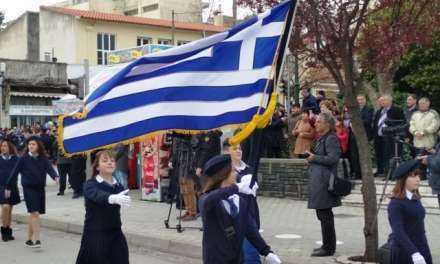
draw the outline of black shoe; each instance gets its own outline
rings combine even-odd
[[[41,248],[41,241],[39,240],[37,240],[34,244],[33,248]]]
[[[321,249],[318,250],[313,252],[311,255],[313,257],[324,257],[333,256],[334,254],[334,252],[331,252],[321,248]]]
[[[80,193],[74,193],[72,197],[72,199],[77,199],[81,197],[83,195]]]
[[[323,249],[322,247],[318,248],[313,249],[313,252],[315,252],[319,251]]]
[[[25,242],[25,245],[28,247],[32,247],[30,248],[34,247],[34,244],[32,240],[29,240]]]
[[[9,227],[6,228],[7,239],[10,240],[15,240],[15,238],[12,234],[12,229]]]
[[[7,242],[8,240],[7,232],[7,228],[3,227],[1,227],[1,235],[2,241]]]
[[[64,192],[59,192],[58,191],[57,196],[64,196]]]

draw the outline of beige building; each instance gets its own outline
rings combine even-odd
[[[178,21],[183,22],[199,23],[202,22],[202,9],[207,6],[200,0],[111,0],[113,1],[105,0],[68,0],[57,4],[57,6],[92,11],[118,14],[123,15],[144,17],[160,19],[166,19],[171,20],[173,9],[176,14],[174,18]]]
[[[173,29],[171,20],[131,16],[68,8],[49,6],[42,6],[39,13],[27,13],[14,22],[5,30],[0,33],[0,58],[36,60],[47,61],[56,61],[69,64],[82,64],[87,58],[91,65],[101,65],[107,63],[107,55],[109,51],[134,47],[149,44],[172,44],[173,35],[175,45],[181,45],[225,30],[224,27],[210,24],[181,22],[176,22]],[[32,16],[32,20],[28,17]]]

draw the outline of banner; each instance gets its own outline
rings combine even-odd
[[[149,44],[147,45],[113,51],[108,52],[108,61],[109,65],[116,64],[127,63],[137,59],[145,55],[156,52],[168,49],[172,47],[171,45]]]
[[[158,135],[141,142],[140,147],[140,154],[141,184],[141,199],[151,201],[161,201],[161,192],[162,194],[161,185],[162,177],[168,176],[168,158],[169,154],[168,151],[163,151],[162,147],[164,144],[164,135]]]

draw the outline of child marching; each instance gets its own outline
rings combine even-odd
[[[46,184],[46,176],[48,173],[50,177],[58,183],[59,176],[52,166],[46,154],[43,144],[38,137],[30,137],[27,142],[27,149],[24,155],[19,158],[7,182],[7,190],[5,193],[6,198],[12,197],[13,193],[13,188],[17,181],[18,174],[21,173],[21,182],[23,189],[24,198],[28,213],[30,214],[28,224],[28,239],[26,242],[27,247],[37,248],[41,247],[40,234],[40,215],[45,214],[46,208],[45,188]]]
[[[6,186],[9,177],[18,160],[17,151],[13,143],[7,140],[2,140],[0,144],[0,150],[1,154],[0,159],[0,203],[2,211],[2,221],[1,232],[2,240],[5,242],[12,240],[14,240],[11,227],[11,218],[13,206],[14,206],[20,203],[20,197],[16,179],[13,181],[9,182],[9,187]],[[10,190],[8,193],[6,189]]]
[[[121,221],[120,210],[121,206],[129,206],[131,199],[127,196],[128,190],[124,190],[123,186],[115,180],[112,175],[115,170],[115,159],[110,151],[105,150],[97,153],[93,166],[94,177],[86,182],[84,188],[85,206],[86,212],[84,226],[84,230],[82,238],[81,245],[77,259],[76,264],[129,264],[129,255],[127,242],[121,228]]]
[[[200,207],[203,224],[203,263],[208,264],[239,264],[243,262],[243,242],[245,238],[254,246],[261,255],[265,256],[268,264],[277,264],[281,263],[280,259],[273,253],[260,234],[254,219],[250,214],[250,208],[249,201],[243,194],[250,195],[254,191],[249,187],[250,179],[236,184],[236,174],[232,167],[230,155],[219,155],[208,161],[204,169],[205,184],[202,196],[200,200]]]

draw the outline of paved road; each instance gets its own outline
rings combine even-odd
[[[10,242],[0,242],[0,264],[11,264],[15,263],[26,264],[66,264],[75,263],[76,255],[78,252],[81,236],[62,232],[45,229],[42,230],[42,239],[43,247],[40,249],[31,249],[24,246],[26,227],[25,225],[17,225],[13,228],[16,229],[15,236],[17,240]],[[163,264],[186,263],[191,264],[200,262],[191,259],[160,253],[143,250],[131,247],[130,258],[130,264]]]

